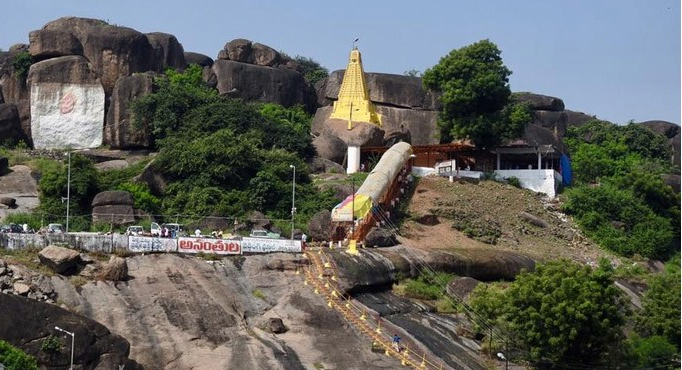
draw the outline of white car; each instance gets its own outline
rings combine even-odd
[[[144,230],[142,226],[136,226],[138,225],[134,226],[129,226],[126,231],[126,235],[130,235],[135,236],[142,235],[144,232]]]
[[[62,225],[63,224],[49,224],[47,228],[48,233],[64,233],[64,229]]]

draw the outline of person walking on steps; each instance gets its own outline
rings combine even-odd
[[[401,338],[396,334],[394,334],[392,342],[394,348],[397,352],[401,352],[401,348],[400,343]]]

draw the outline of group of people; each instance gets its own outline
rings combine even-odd
[[[176,231],[173,229],[169,229],[169,228],[164,226],[164,227],[161,228],[159,236],[163,238],[174,238],[178,235],[176,235]]]

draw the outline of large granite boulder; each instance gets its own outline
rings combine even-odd
[[[109,261],[103,266],[99,276],[102,280],[114,281],[115,282],[120,281],[124,281],[128,279],[128,268],[127,263],[125,259],[111,254]]]
[[[552,130],[538,125],[531,124],[525,126],[523,135],[520,140],[526,145],[530,146],[551,145],[558,149],[559,151],[564,152],[566,148],[560,138],[556,136]]]
[[[568,116],[566,112],[560,111],[538,110],[532,111],[533,120],[532,124],[534,124],[548,129],[554,133],[558,137],[563,138],[566,132],[568,124]]]
[[[292,70],[255,65],[228,60],[218,59],[212,67],[217,80],[217,88],[220,94],[227,94],[233,97],[238,97],[246,101],[256,101],[276,103],[285,106],[303,105],[311,112],[315,104],[314,93],[301,74]]]
[[[146,35],[154,51],[154,60],[156,64],[152,70],[159,72],[163,72],[166,68],[181,69],[186,68],[187,64],[185,58],[183,46],[178,41],[176,37],[170,34],[158,32],[148,33]]]
[[[195,64],[199,65],[203,67],[211,67],[214,63],[213,59],[206,55],[194,52],[185,52],[184,54],[185,60],[188,65]]]
[[[258,43],[254,43],[251,45],[252,49],[252,59],[254,64],[261,66],[275,66],[279,64],[280,58],[280,54],[274,49],[266,45]]]
[[[0,320],[0,338],[17,347],[36,358],[40,368],[47,369],[65,369],[69,367],[71,361],[70,352],[70,336],[60,341],[65,346],[56,354],[42,350],[46,339],[52,335],[62,337],[63,333],[56,331],[56,326],[75,333],[74,338],[75,342],[73,356],[74,369],[112,369],[141,370],[145,369],[135,361],[128,359],[130,345],[125,339],[112,333],[103,325],[87,317],[75,314],[56,305],[16,295],[0,294],[0,312],[9,313],[14,313],[11,320]]]
[[[577,112],[569,110],[563,110],[566,115],[566,124],[568,128],[576,126],[576,127],[581,126],[589,121],[597,119],[595,115],[589,115],[582,112]]]
[[[154,165],[156,162],[152,161],[143,169],[142,173],[134,178],[134,182],[139,182],[147,184],[152,193],[158,196],[163,194],[165,190],[168,185],[168,183],[160,171],[156,169]]]
[[[225,44],[223,50],[226,52],[220,55],[219,54],[219,59],[226,59],[238,62],[247,63],[253,63],[252,53],[252,43],[250,40],[242,39],[234,39]]]
[[[654,132],[663,135],[669,139],[674,137],[680,133],[680,126],[674,123],[666,121],[656,120],[647,121],[641,122],[639,124],[648,128]]]
[[[133,118],[130,109],[131,102],[147,95],[153,92],[153,74],[137,74],[132,76],[122,77],[117,82],[111,97],[111,102],[107,113],[106,122],[103,135],[104,144],[114,148],[128,149],[131,148],[145,148],[150,146],[150,130],[148,126],[144,126],[136,127],[133,122]]]
[[[17,108],[19,114],[19,118],[23,134],[24,137],[28,146],[32,148],[33,144],[31,128],[31,121],[30,102],[27,98],[26,100],[20,100],[16,102]]]
[[[80,260],[80,254],[75,250],[63,247],[55,246],[48,246],[41,250],[38,255],[41,263],[55,272],[59,274],[65,274],[73,270]]]
[[[401,75],[377,73],[365,73],[369,96],[369,100],[380,105],[385,104],[391,106],[407,108],[415,108],[429,110],[439,110],[439,105],[438,100],[439,96],[436,92],[423,90],[421,78]],[[319,105],[332,105],[334,101],[338,99],[338,94],[342,83],[345,70],[338,70],[333,72],[322,82],[316,85],[318,101]]]
[[[318,136],[313,139],[312,143],[318,156],[325,159],[338,163],[342,163],[345,157],[347,149],[347,144],[337,137],[326,132]]]
[[[105,92],[109,95],[113,91],[116,81],[119,77],[131,75],[136,72],[143,72],[152,70],[160,65],[155,61],[156,53],[147,36],[133,29],[109,24],[103,20],[73,17],[64,17],[47,23],[42,30],[53,30],[69,32],[75,36],[83,46],[83,55],[89,60],[100,79]]]
[[[405,141],[409,142],[413,145],[430,145],[438,143],[436,122],[438,114],[436,111],[414,110],[384,106],[377,106],[377,111],[382,117],[382,124],[380,128],[384,133],[383,142],[373,141],[374,146],[381,146],[388,145],[390,141],[394,140],[398,132],[400,137],[410,139]],[[333,122],[342,120],[333,120],[329,118],[333,109],[330,105],[318,108],[312,122],[311,131],[314,135],[322,135],[327,131],[327,127]],[[347,129],[347,121],[344,121],[346,129]]]
[[[437,122],[438,116],[438,111],[432,110],[426,110],[406,109],[395,107],[379,105],[376,110],[382,117],[382,128],[385,132],[384,140],[389,141],[397,131],[409,136],[411,145],[433,145],[439,143]]]
[[[673,154],[671,160],[673,164],[679,168],[680,166],[680,126],[672,122],[657,120],[652,120],[639,123],[641,125],[648,128],[654,132],[662,135],[668,138],[669,146]]]
[[[308,226],[310,240],[315,241],[323,241],[330,240],[331,232],[332,228],[331,217],[331,212],[328,210],[322,210],[315,214],[310,220]]]
[[[519,92],[513,94],[512,99],[529,105],[530,109],[535,110],[540,110],[558,112],[565,110],[564,102],[559,98],[538,94],[527,92]]]
[[[397,245],[398,243],[396,235],[389,230],[382,228],[373,227],[369,232],[365,238],[365,245],[372,247],[389,247]]]
[[[105,96],[103,87],[91,64],[83,56],[66,56],[46,60],[33,64],[30,69],[28,77],[28,82],[31,88],[31,131],[34,147],[39,149],[86,148],[99,147],[102,143],[102,138],[105,104]]]
[[[16,105],[11,103],[4,104],[0,102],[0,145],[4,142],[10,142],[27,141],[22,129],[18,110]]]
[[[325,125],[325,128],[322,134],[335,137],[339,139],[348,146],[371,147],[382,146],[384,141],[384,132],[378,125],[365,122],[353,122],[351,130],[348,130],[348,121],[337,119],[328,119]]]
[[[83,46],[77,38],[70,32],[62,30],[36,30],[29,33],[29,52],[34,59],[34,61],[38,61],[56,57],[72,55],[83,55]]]
[[[118,225],[123,225],[135,222],[133,207],[134,203],[132,195],[126,191],[105,191],[97,194],[94,198],[92,204],[92,215],[94,223],[106,223]]]
[[[21,73],[14,68],[14,62],[16,57],[21,53],[27,51],[20,47],[15,48],[14,45],[10,51],[4,52],[0,51],[0,88],[2,91],[3,101],[6,103],[16,103],[21,100],[27,100],[29,97],[29,92],[26,83],[26,74]]]

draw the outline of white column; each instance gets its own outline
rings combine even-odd
[[[500,170],[500,153],[496,153],[496,170]]]
[[[538,150],[537,157],[537,165],[538,163],[537,169],[542,169],[542,163],[541,154]]]
[[[357,172],[360,166],[360,155],[361,151],[359,146],[348,146],[348,153],[347,157],[348,161],[347,170],[347,174],[351,174]]]

